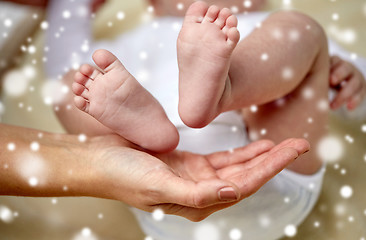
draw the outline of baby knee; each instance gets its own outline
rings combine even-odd
[[[303,13],[297,11],[291,10],[284,10],[275,12],[272,16],[285,23],[283,26],[284,30],[292,31],[294,37],[298,36],[300,41],[302,40],[301,35],[311,35],[312,39],[317,42],[326,44],[327,40],[325,32],[322,26],[315,20],[311,17]],[[297,30],[296,35],[294,30]]]

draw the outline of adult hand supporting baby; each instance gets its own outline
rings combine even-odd
[[[90,155],[90,161],[94,167],[94,179],[100,182],[100,188],[93,187],[91,196],[116,199],[135,207],[150,212],[157,208],[161,209],[167,214],[179,215],[194,221],[202,220],[211,214],[234,204],[254,193],[270,179],[283,169],[296,158],[308,150],[309,146],[305,140],[299,139],[289,139],[275,146],[272,142],[266,140],[258,141],[230,152],[220,152],[207,155],[200,155],[187,152],[176,151],[164,154],[152,155],[129,146],[126,141],[116,135],[95,137],[91,140],[87,151]]]
[[[201,155],[185,152],[176,151],[155,156],[140,150],[122,138],[116,135],[109,135],[93,137],[84,142],[80,142],[77,135],[57,134],[46,133],[34,130],[0,124],[0,145],[9,147],[0,149],[0,161],[3,165],[0,169],[0,195],[31,196],[47,197],[56,196],[88,196],[118,200],[140,209],[148,211],[152,211],[157,208],[161,208],[165,213],[179,215],[194,221],[198,221],[221,209],[228,207],[249,196],[259,189],[262,185],[284,168],[298,156],[308,150],[308,144],[305,140],[297,139],[290,139],[276,146],[271,142],[264,140],[256,142],[230,152],[221,152],[208,155]],[[234,193],[227,188],[233,187]]]

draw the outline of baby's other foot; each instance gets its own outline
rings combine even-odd
[[[237,28],[237,19],[228,8],[220,9],[216,6],[209,6],[203,2],[196,2],[191,5],[187,11],[183,25],[177,41],[177,48],[179,71],[179,113],[182,120],[185,124],[191,127],[203,127],[212,121],[217,115],[221,113],[220,107],[225,88],[229,87],[228,74],[230,63],[231,54],[236,46],[240,36]]]
[[[163,109],[156,99],[136,81],[136,79],[129,73],[118,59],[113,54],[106,50],[97,50],[93,55],[93,59],[95,63],[101,70],[89,65],[83,65],[75,75],[74,82],[72,87],[75,95],[75,105],[81,110],[92,116],[100,122],[128,140],[146,149],[158,152],[163,152],[172,150],[177,146],[179,139],[178,133],[175,127],[168,119]]]

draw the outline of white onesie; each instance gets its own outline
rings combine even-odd
[[[91,53],[98,48],[104,48],[114,53],[143,86],[161,103],[169,118],[178,128],[180,135],[179,149],[203,154],[240,147],[249,143],[244,124],[237,112],[230,112],[222,114],[206,127],[202,129],[192,129],[185,126],[180,119],[178,113],[178,72],[176,52],[176,41],[183,19],[172,17],[159,18],[122,35],[114,41],[98,42],[92,42],[90,31],[90,20],[85,12],[87,8],[88,0],[71,1],[67,0],[53,0],[49,8],[49,19],[50,28],[47,33],[47,39],[46,44],[49,48],[47,55],[46,71],[51,79],[61,75],[73,64],[92,63]],[[248,198],[229,208],[215,213],[200,223],[194,223],[177,216],[166,215],[162,221],[155,221],[151,214],[137,209],[132,209],[146,234],[157,240],[211,240],[230,239],[229,235],[232,229],[240,230],[243,239],[276,239],[282,237],[284,233],[284,229],[298,226],[311,211],[318,198],[321,188],[324,168],[317,173],[310,175],[302,175],[288,170],[284,170],[262,187],[259,191]],[[238,28],[243,38],[251,32],[257,23],[265,19],[269,13],[253,13],[238,16],[239,24]],[[349,54],[338,47],[334,43],[330,43],[330,50],[335,49],[341,57],[349,59]],[[65,10],[70,11],[71,17],[66,19],[61,15]]]

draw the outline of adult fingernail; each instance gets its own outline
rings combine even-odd
[[[221,189],[218,194],[219,195],[219,199],[222,201],[230,201],[237,200],[237,195],[235,191],[232,187],[225,187]]]

